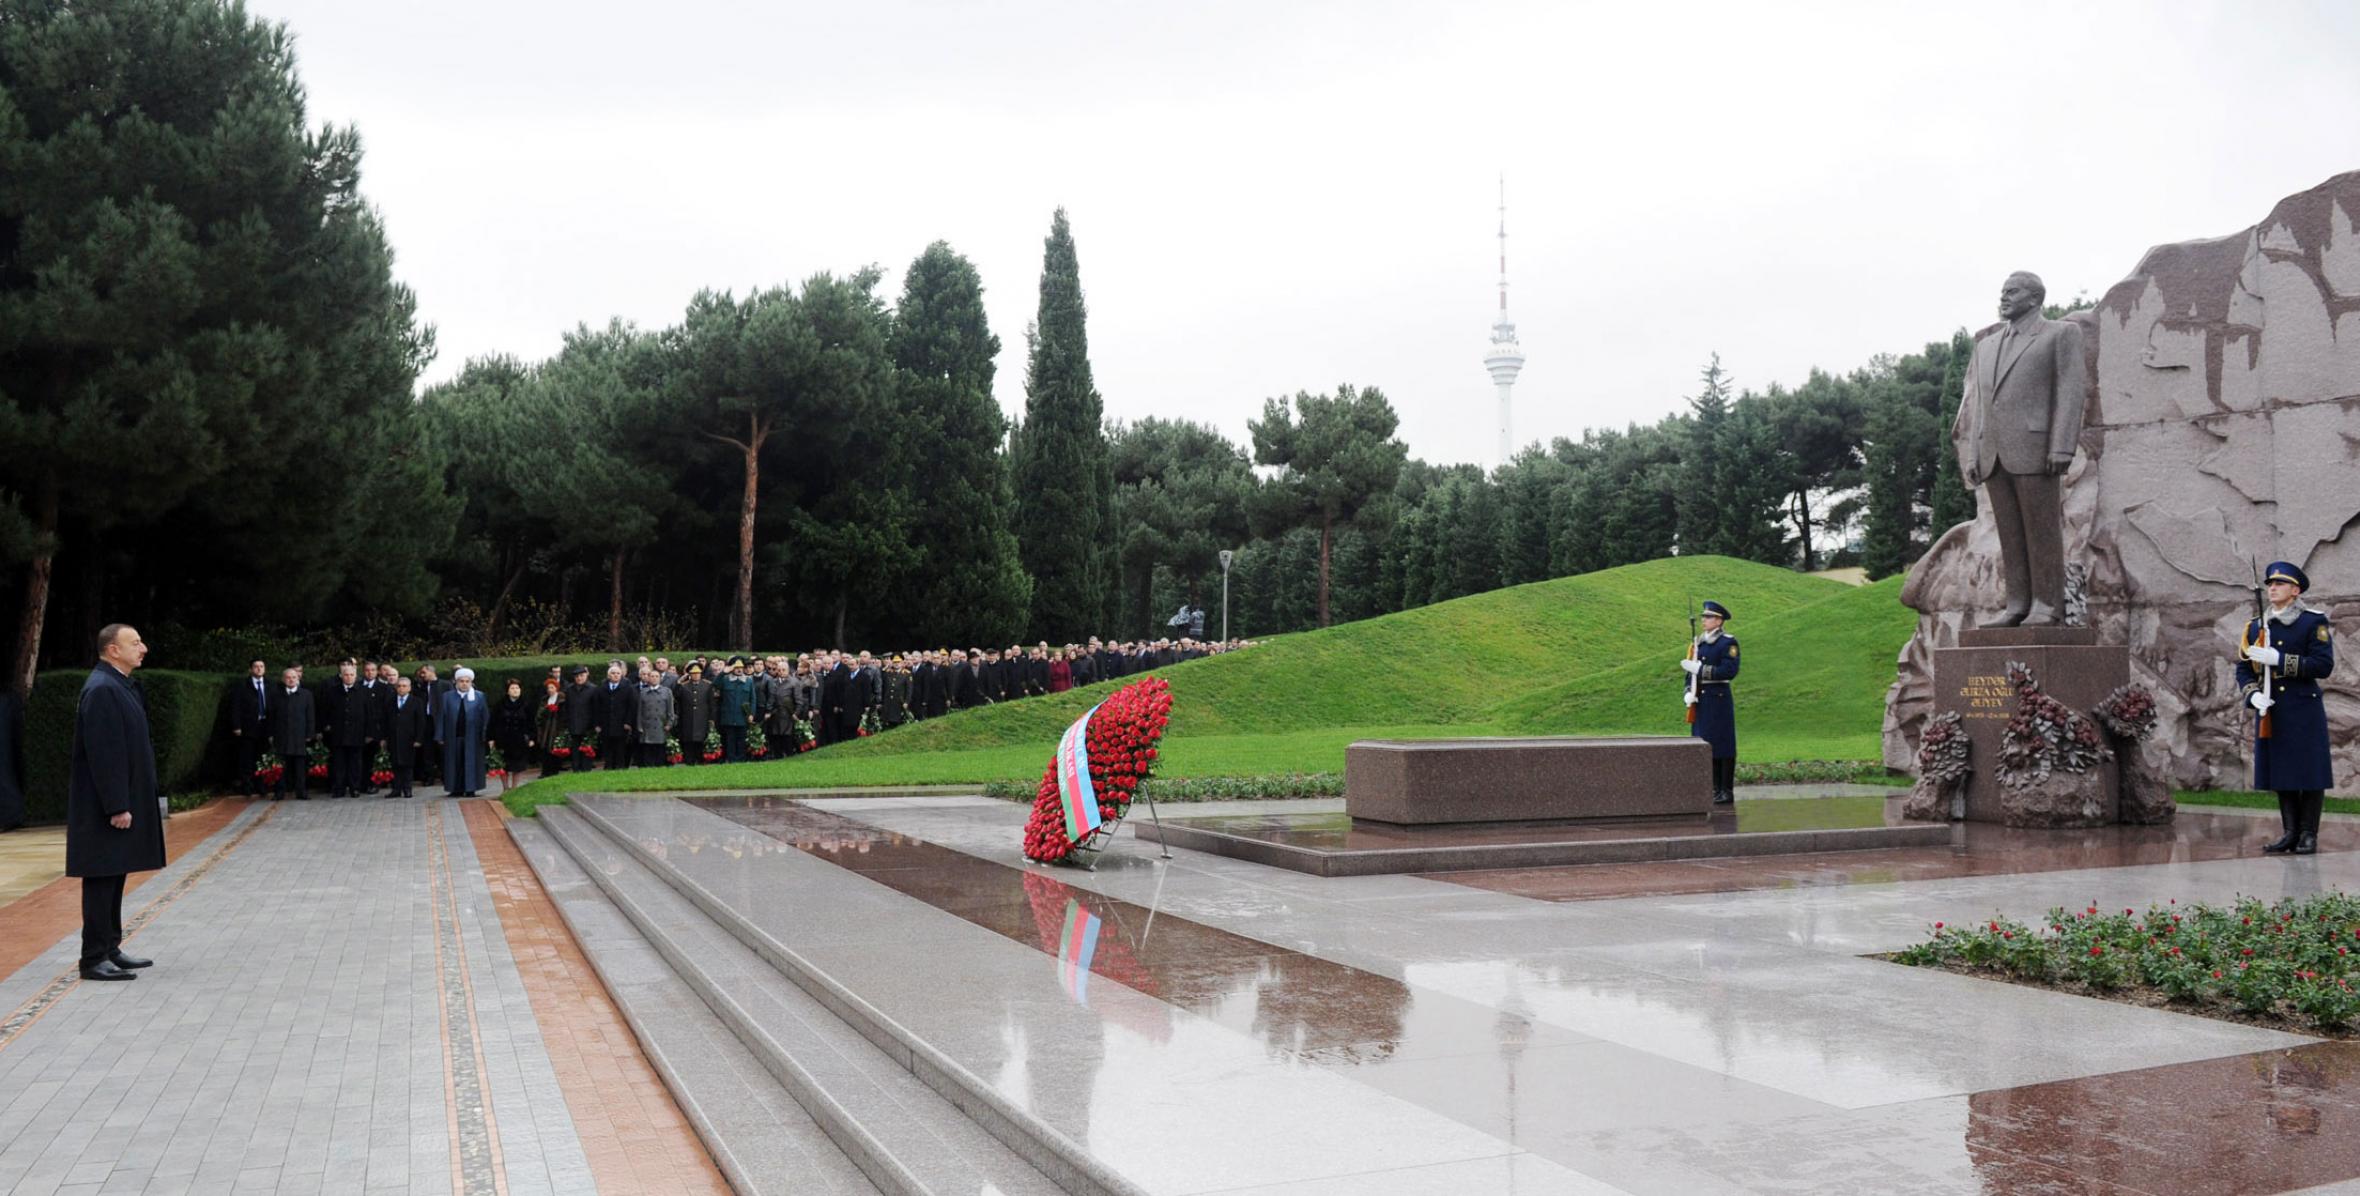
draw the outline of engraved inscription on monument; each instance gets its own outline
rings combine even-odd
[[[1968,677],[1957,693],[1963,719],[1989,719],[2006,720],[2012,716],[2013,694],[2004,675],[1976,675]]]

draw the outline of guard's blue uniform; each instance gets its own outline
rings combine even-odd
[[[1700,639],[1696,644],[1696,656],[1702,667],[1696,675],[1696,717],[1692,728],[1694,736],[1707,740],[1715,760],[1734,759],[1736,755],[1736,730],[1730,682],[1738,676],[1740,665],[1738,640],[1733,636],[1724,633],[1708,641]]]
[[[2255,716],[2254,785],[2261,791],[2323,790],[2334,786],[2327,722],[2319,682],[2334,670],[2332,631],[2325,613],[2305,609],[2289,622],[2267,621],[2270,645],[2284,655],[2271,674],[2271,736],[2267,739],[2258,738],[2259,718]],[[2235,675],[2242,695],[2260,692],[2260,667],[2243,657],[2242,646],[2253,640],[2255,623],[2249,620],[2240,641]]]

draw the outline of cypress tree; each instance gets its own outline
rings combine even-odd
[[[1113,476],[1103,424],[1103,403],[1093,383],[1087,348],[1086,313],[1075,247],[1065,210],[1057,209],[1045,244],[1036,320],[1028,330],[1027,405],[1014,453],[1015,533],[1023,569],[1035,582],[1029,621],[1033,636],[1054,641],[1078,641],[1106,626],[1114,569],[1112,526]]]
[[[914,509],[910,531],[912,570],[905,585],[895,590],[898,619],[887,620],[921,643],[1004,643],[1024,630],[1033,584],[1023,571],[1004,498],[1008,464],[1001,451],[1008,424],[991,392],[1000,342],[986,323],[981,278],[971,262],[938,240],[911,263],[893,319],[890,342],[899,396],[899,432],[911,460]]]

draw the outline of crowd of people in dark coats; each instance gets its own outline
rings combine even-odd
[[[447,680],[430,664],[405,677],[394,663],[347,659],[328,681],[307,685],[302,665],[285,666],[273,680],[267,662],[258,658],[231,691],[230,728],[246,792],[308,800],[314,778],[335,798],[377,794],[408,798],[418,783],[441,783],[449,793],[472,797],[494,777],[514,778],[531,768],[541,772],[731,762],[784,756],[966,709],[1049,694],[1249,646],[1249,641],[1206,642],[1186,636],[1169,640],[934,650],[894,654],[821,650],[793,655],[659,656],[609,660],[600,677],[588,666],[552,667],[542,678],[505,677],[497,693],[481,691],[464,665]]]

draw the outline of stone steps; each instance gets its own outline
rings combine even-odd
[[[655,1067],[736,1192],[744,1196],[803,1196],[806,1192],[871,1196],[879,1190],[734,1035],[540,822],[510,819],[508,828]]]
[[[548,838],[564,850],[667,966],[733,1034],[739,1049],[758,1063],[880,1191],[895,1194],[1005,1193],[1009,1196],[1131,1189],[1072,1183],[1072,1171],[1030,1137],[997,1124],[998,1137],[980,1124],[963,1092],[920,1078],[908,1047],[873,1025],[848,1023],[836,1001],[824,1002],[806,990],[814,980],[781,966],[777,953],[754,949],[760,935],[733,917],[690,899],[671,870],[582,810],[544,807],[539,817]],[[1041,1161],[1068,1179],[1063,1186],[1044,1173]]]

